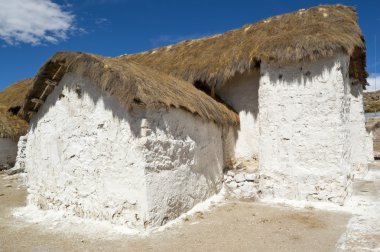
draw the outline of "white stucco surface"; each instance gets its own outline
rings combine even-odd
[[[240,120],[240,126],[237,131],[235,147],[235,155],[237,159],[242,158],[257,158],[259,151],[259,119],[258,115],[259,111],[258,102],[258,94],[260,75],[259,71],[253,71],[251,72],[237,75],[222,86],[217,92],[218,95],[239,114]]]
[[[233,168],[233,166],[236,160],[235,151],[235,149],[237,130],[235,126],[223,126],[222,133],[222,137],[224,165],[225,168]]]
[[[373,136],[373,132],[371,131],[367,131],[366,129],[366,151],[367,161],[370,162],[374,161],[374,149]]]
[[[17,151],[17,141],[9,138],[0,138],[0,165],[4,164],[6,165],[10,165],[10,166],[14,165],[16,159]]]
[[[352,170],[355,177],[363,177],[368,171],[367,142],[368,140],[366,136],[365,121],[363,101],[363,89],[361,83],[353,79],[350,79],[351,94],[350,107],[350,124],[351,148]]]
[[[330,201],[342,204],[351,191],[351,162],[350,115],[350,86],[348,74],[349,56],[339,54],[334,57],[323,59],[313,63],[282,66],[261,62],[261,74],[259,94],[260,148],[259,158],[260,162],[260,188],[265,198],[319,201]]]
[[[213,123],[205,122],[182,110],[172,109],[147,110],[137,107],[128,113],[115,99],[104,94],[87,80],[72,74],[66,74],[60,84],[49,97],[31,122],[31,128],[27,137],[25,165],[28,174],[29,198],[30,202],[44,209],[64,210],[68,213],[83,217],[107,221],[139,229],[160,225],[179,216],[190,209],[196,204],[219,192],[222,186],[223,152],[221,146],[221,129]]]
[[[143,125],[148,128],[142,140],[144,144],[143,152],[146,162],[145,169],[148,209],[151,225],[161,225],[185,212],[189,210],[196,204],[219,192],[222,187],[223,181],[223,156],[221,130],[215,125],[211,123],[205,123],[195,118],[189,113],[179,110],[171,110],[169,114],[163,110],[149,110],[145,116],[148,120]]]
[[[13,169],[14,169],[21,172],[25,170],[26,149],[27,145],[27,141],[28,137],[27,134],[23,136],[20,136],[19,140],[17,144],[17,157],[15,165]]]

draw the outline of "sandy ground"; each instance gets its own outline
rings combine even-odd
[[[26,222],[22,219],[14,217],[11,211],[26,204],[26,191],[16,177],[11,178],[0,174],[0,251],[334,251],[339,237],[343,234],[350,215],[340,212],[327,212],[311,209],[297,210],[283,206],[271,206],[260,203],[248,202],[228,201],[224,204],[212,207],[210,212],[198,213],[162,231],[145,236],[130,236],[119,234],[114,237],[73,232],[70,228],[61,229],[48,227],[44,224]]]

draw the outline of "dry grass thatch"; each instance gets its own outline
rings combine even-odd
[[[28,124],[26,121],[15,115],[23,104],[27,93],[31,87],[32,79],[25,79],[8,86],[7,88],[0,92],[0,138],[17,138],[27,132]]]
[[[22,106],[22,105],[27,94],[30,88],[31,88],[32,80],[31,78],[27,78],[19,81],[10,85],[2,91],[0,93],[0,103],[9,107],[13,107]]]
[[[33,80],[33,86],[27,97],[21,112],[21,114],[28,120],[38,109],[39,105],[52,91],[55,85],[60,81],[64,74],[69,72],[78,74],[92,80],[96,85],[109,94],[118,98],[119,102],[128,109],[131,109],[133,104],[137,104],[147,107],[173,107],[183,109],[199,116],[204,119],[214,121],[219,124],[227,124],[236,125],[239,120],[237,114],[186,82],[137,64],[129,62],[123,61],[117,58],[108,58],[90,54],[71,52],[62,52],[55,55],[45,63]]]
[[[16,139],[20,136],[26,133],[28,128],[28,123],[24,120],[19,117],[18,116],[8,112],[8,107],[4,105],[0,104],[0,138],[11,138]]]
[[[343,52],[351,55],[350,75],[365,84],[367,75],[365,68],[365,42],[359,26],[354,8],[341,5],[325,5],[269,18],[255,24],[243,26],[242,28],[230,31],[223,34],[195,40],[191,40],[141,53],[122,56],[123,60],[136,62],[142,65],[157,69],[192,83],[199,81],[207,83],[210,87],[217,85],[221,85],[237,73],[242,73],[256,66],[262,61],[272,61],[280,63],[286,63],[317,60],[318,58],[330,56],[337,52]]]
[[[7,88],[0,92],[0,138],[13,138],[15,139],[22,135],[26,133],[28,128],[28,123],[16,115],[19,109],[22,105],[24,101],[26,95],[30,88],[32,83],[32,79],[24,79],[13,84],[7,87]]]

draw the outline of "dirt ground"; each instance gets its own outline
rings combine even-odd
[[[224,204],[216,206],[209,212],[198,213],[162,231],[145,236],[137,236],[117,235],[112,238],[99,235],[94,236],[89,234],[72,232],[68,229],[64,231],[51,229],[40,223],[30,223],[13,216],[12,209],[26,205],[26,191],[15,176],[11,179],[0,173],[0,251],[334,251],[336,243],[344,231],[350,215],[338,212],[325,212],[311,209],[303,210],[297,210],[282,206],[271,206],[260,203],[235,201],[228,201]]]

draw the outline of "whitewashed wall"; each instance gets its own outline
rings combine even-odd
[[[253,71],[251,72],[237,75],[223,85],[216,93],[229,105],[233,107],[235,111],[239,113],[240,121],[240,126],[237,132],[235,148],[235,154],[236,158],[247,158],[258,157],[259,149],[259,119],[258,115],[259,111],[258,102],[258,94],[260,75],[259,71]]]
[[[235,149],[237,130],[236,126],[223,126],[222,133],[222,140],[224,164],[225,168],[232,169],[234,164],[236,160]]]
[[[17,141],[9,138],[0,138],[0,165],[4,164],[7,165],[11,166],[15,163],[17,152]]]
[[[147,110],[136,108],[129,113],[120,106],[116,99],[103,94],[88,81],[72,74],[66,74],[60,84],[48,98],[46,102],[33,119],[27,142],[25,163],[28,174],[29,196],[30,202],[44,208],[65,210],[69,213],[84,217],[105,220],[139,229],[162,224],[188,210],[195,204],[218,192],[222,184],[223,153],[221,147],[221,130],[212,123],[207,123],[184,111],[175,109],[165,110]]]
[[[320,60],[314,63],[279,66],[262,62],[259,95],[260,147],[260,187],[264,197],[300,200],[319,200],[343,203],[344,199],[351,193],[351,158],[350,119],[350,87],[348,73],[349,56],[341,54]]]
[[[189,113],[179,110],[172,110],[168,113],[164,110],[149,110],[144,117],[148,119],[142,124],[146,129],[143,140],[144,144],[143,153],[146,161],[145,170],[148,205],[149,220],[151,225],[161,225],[170,220],[189,210],[196,204],[219,192],[223,183],[223,167],[224,163],[222,145],[221,131],[217,126],[212,123],[207,123],[195,118]]]
[[[367,131],[366,129],[366,151],[367,161],[370,162],[374,161],[374,147],[373,136],[373,132],[371,131]]]
[[[355,177],[363,177],[368,170],[368,159],[367,154],[368,150],[367,145],[367,135],[365,127],[365,121],[363,101],[363,88],[361,84],[357,81],[353,79],[350,79],[351,88],[350,115],[350,124],[351,146],[352,169]]]

